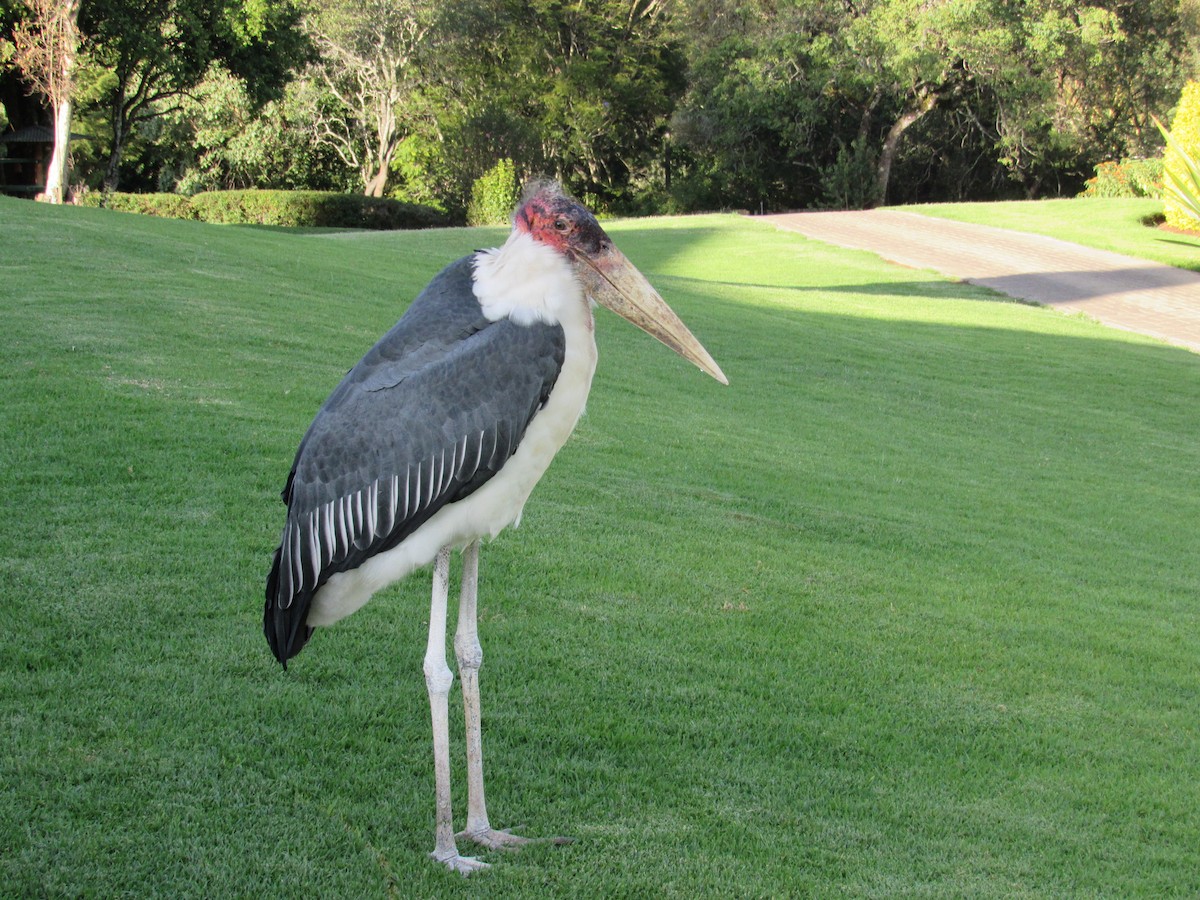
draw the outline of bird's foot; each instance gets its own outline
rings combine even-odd
[[[464,857],[455,852],[443,858],[439,858],[437,851],[429,853],[431,858],[444,865],[451,871],[456,872],[465,877],[475,872],[490,868],[490,864],[472,857]]]
[[[558,836],[543,838],[531,838],[518,835],[507,829],[498,830],[487,827],[475,831],[465,830],[457,834],[457,838],[472,841],[489,850],[504,849],[514,850],[527,844],[544,843],[552,843],[556,845],[565,845],[573,842],[573,838]]]
[[[515,849],[533,841],[529,838],[514,834],[509,830],[496,830],[489,827],[473,831],[465,830],[457,834],[455,838],[469,840],[489,850],[504,849]]]

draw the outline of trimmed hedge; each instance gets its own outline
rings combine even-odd
[[[243,224],[295,227],[318,227],[387,230],[440,227],[452,224],[445,214],[430,207],[395,200],[332,192],[304,191],[241,190],[204,192],[191,197],[173,194],[90,193],[79,199],[83,205],[104,207],[122,211],[224,224]]]
[[[429,207],[388,199],[330,192],[245,190],[205,192],[192,196],[191,203],[201,221],[218,223],[271,225],[275,226],[353,228],[388,230],[436,227],[448,224],[447,216]]]
[[[1170,129],[1172,137],[1194,158],[1200,158],[1200,82],[1189,82],[1183,89],[1178,108]],[[1167,224],[1176,228],[1196,230],[1200,225],[1194,216],[1169,190],[1164,193],[1164,211]],[[1187,182],[1188,173],[1185,160],[1173,148],[1168,147],[1164,154],[1164,167],[1166,172],[1175,172]]]
[[[192,208],[188,197],[182,195],[166,193],[141,194],[114,192],[107,193],[91,191],[77,195],[76,201],[79,205],[91,207],[102,207],[119,211],[179,219],[197,219],[196,213]]]

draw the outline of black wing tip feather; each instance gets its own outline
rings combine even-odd
[[[267,579],[264,612],[264,633],[273,654],[286,671],[288,659],[295,656],[302,650],[315,629],[304,624],[311,595],[294,597],[288,608],[282,608],[278,602],[279,573],[282,548],[277,548],[273,557],[272,567]]]

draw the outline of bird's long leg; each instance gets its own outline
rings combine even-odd
[[[436,794],[436,815],[435,850],[430,854],[433,859],[464,875],[481,868],[485,868],[487,864],[473,858],[460,856],[455,842],[451,805],[448,712],[448,695],[454,677],[446,661],[446,624],[449,587],[449,548],[445,548],[437,555],[434,568],[428,642],[423,667],[430,701],[433,736]]]
[[[468,786],[468,812],[466,829],[458,835],[490,848],[509,847],[528,842],[527,838],[492,829],[487,816],[483,778],[479,673],[483,657],[477,629],[477,599],[479,542],[475,541],[464,549],[462,586],[454,644],[462,686],[465,716]]]
[[[477,606],[479,541],[464,548],[462,588],[454,644],[462,685],[465,715],[468,782],[468,808],[467,827],[457,835],[491,849],[512,848],[529,843],[547,841],[560,844],[569,843],[571,839],[560,837],[533,839],[515,835],[506,830],[496,830],[491,827],[486,809],[483,774],[479,677],[483,656],[478,636]]]

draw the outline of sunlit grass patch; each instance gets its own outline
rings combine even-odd
[[[1045,235],[1097,248],[1200,272],[1200,236],[1157,227],[1162,220],[1163,201],[1151,199],[1075,198],[1037,201],[1014,201],[994,203],[951,203],[908,206],[904,209],[930,215]]]

